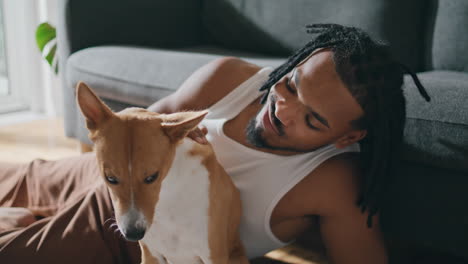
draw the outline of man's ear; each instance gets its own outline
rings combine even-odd
[[[364,138],[367,134],[367,130],[354,130],[352,131],[347,133],[347,134],[340,138],[334,143],[336,148],[342,149]]]
[[[101,101],[95,93],[83,82],[79,82],[76,87],[76,99],[80,109],[86,119],[86,125],[89,130],[95,130],[103,123],[114,115],[111,109]]]
[[[192,112],[182,112],[171,114],[165,115],[161,115],[162,122],[161,125],[166,135],[170,138],[172,142],[176,142],[182,139],[201,122],[208,112],[207,109],[203,111]]]

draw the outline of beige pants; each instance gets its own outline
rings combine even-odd
[[[36,160],[28,164],[10,164],[0,163],[0,207],[25,207],[33,211],[41,219],[26,228],[17,228],[0,232],[0,263],[4,264],[15,263],[53,263],[70,264],[77,263],[83,264],[88,263],[140,263],[140,254],[138,244],[125,241],[114,225],[112,205],[106,187],[100,178],[96,160],[93,152],[82,156],[55,161]]]

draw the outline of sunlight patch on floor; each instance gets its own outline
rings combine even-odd
[[[7,162],[27,162],[37,158],[53,160],[80,154],[78,147],[78,141],[64,137],[63,122],[61,119],[49,119],[47,120],[38,120],[11,125],[0,126],[0,161]]]

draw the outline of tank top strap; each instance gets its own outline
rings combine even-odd
[[[269,74],[273,69],[270,67],[266,67],[261,69],[256,73],[242,83],[232,91],[224,97],[209,108],[209,112],[206,118],[209,119],[215,119],[222,118],[228,120],[232,119],[240,113],[245,107],[265,92],[259,91],[259,87],[268,79]]]

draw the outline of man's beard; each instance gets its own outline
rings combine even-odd
[[[248,142],[256,147],[270,149],[276,150],[276,148],[268,144],[262,135],[262,134],[264,130],[262,127],[256,127],[256,120],[255,115],[248,123],[248,124],[245,131],[246,133],[246,138]]]
[[[292,148],[284,147],[279,147],[270,145],[265,139],[262,134],[264,130],[264,128],[260,127],[256,127],[256,120],[255,115],[249,122],[247,126],[245,131],[246,133],[246,138],[248,142],[256,147],[264,149],[274,150],[287,151],[302,153],[306,152],[308,151],[304,151]]]
[[[262,135],[265,129],[262,127],[256,127],[256,116],[260,115],[258,114],[262,111],[261,110],[256,114],[258,115],[255,116],[249,121],[245,131],[246,135],[246,138],[249,143],[256,147],[261,148],[273,150],[287,150],[279,147],[275,147],[267,143],[265,139]],[[275,99],[272,94],[269,94],[269,99],[265,104],[269,107],[272,112],[274,112],[274,107]],[[284,134],[282,130],[280,130],[280,135]],[[275,124],[277,127],[281,124]]]

